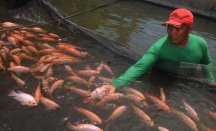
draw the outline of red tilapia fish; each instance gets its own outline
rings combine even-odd
[[[131,103],[131,107],[133,110],[133,111],[141,120],[143,122],[147,125],[150,126],[154,126],[154,123],[151,119],[147,114],[137,107],[135,106]]]
[[[205,109],[204,112],[208,114],[208,116],[215,120],[216,120],[216,112],[208,111],[210,110]]]
[[[40,86],[41,86],[41,82],[39,82],[39,84],[34,94],[34,97],[37,103],[39,103],[40,99],[41,95],[42,97]]]
[[[102,124],[102,120],[95,114],[92,112],[82,108],[77,108],[79,107],[74,106],[74,110],[85,116],[92,122],[94,123],[92,124]]]
[[[117,107],[117,105],[112,103],[101,103],[93,101],[89,101],[88,103],[92,106],[100,109],[108,111],[112,111],[116,109]]]
[[[71,76],[69,77],[66,78],[67,83],[69,81],[73,83],[77,83],[86,85],[88,88],[89,90],[90,88],[90,87],[87,81],[84,79],[80,77],[76,76]]]
[[[72,123],[71,122],[67,122],[67,125],[68,129],[75,131],[103,131],[103,130],[93,125],[89,124],[77,124],[76,126],[72,125]]]
[[[216,131],[216,130],[211,129],[206,126],[202,123],[201,122],[200,127],[203,131]]]
[[[19,87],[23,87],[27,88],[26,83],[22,80],[12,73],[11,74],[12,78],[13,78]]]
[[[126,93],[133,94],[143,99],[145,99],[144,95],[138,91],[134,89],[129,87],[126,87],[120,90]]]
[[[9,68],[6,70],[14,72],[19,75],[19,74],[26,73],[30,73],[30,69],[28,67],[20,66],[14,66],[16,67]]]
[[[51,87],[50,91],[50,95],[52,95],[52,93],[55,89],[60,88],[62,88],[64,81],[65,80],[59,80],[54,83],[53,84]]]
[[[52,101],[44,97],[41,97],[40,100],[43,105],[44,105],[46,110],[55,110],[61,108],[59,105]]]
[[[115,93],[113,94],[109,94],[103,97],[101,101],[98,103],[102,104],[110,101],[115,101],[120,99],[125,95],[123,94],[119,93]]]
[[[124,96],[123,99],[129,100],[134,102],[135,104],[140,106],[143,107],[148,107],[148,106],[145,100],[140,97],[137,96],[132,94],[128,94]]]
[[[126,111],[127,107],[125,106],[121,106],[117,108],[107,120],[103,121],[103,123],[106,123],[111,120],[115,119],[120,116]]]
[[[7,95],[19,101],[19,103],[20,101],[22,105],[33,106],[37,106],[37,103],[33,96],[30,95],[22,92],[20,91],[19,90],[17,94],[14,90],[12,91]]]
[[[84,98],[88,96],[89,94],[90,93],[86,91],[75,87],[74,86],[70,86],[64,85],[65,88],[70,90],[74,93]]]
[[[192,130],[194,131],[198,131],[197,126],[194,122],[194,121],[189,118],[188,116],[181,112],[174,109],[172,109],[172,112],[178,115],[178,117],[182,119],[185,124]]]
[[[163,127],[160,126],[158,127],[159,131],[169,131],[169,130]]]
[[[186,110],[189,115],[190,116],[197,121],[199,121],[199,118],[195,110],[184,100],[182,101],[184,105]]]
[[[171,112],[170,108],[168,107],[170,106],[168,106],[163,102],[157,98],[152,95],[149,95],[149,94],[145,92],[144,94],[149,100],[155,104],[158,109],[161,109],[167,111],[169,114]]]
[[[99,74],[100,72],[93,70],[74,70],[74,72],[80,76],[85,77],[89,77],[94,76]]]
[[[162,95],[160,97],[162,102],[164,102],[165,104],[166,99],[165,95],[163,91],[163,88],[159,87],[158,87],[160,91],[160,95]]]
[[[90,93],[90,96],[85,98],[84,100],[85,102],[89,102],[91,100],[100,99],[104,97],[105,95],[112,94],[115,92],[115,87],[111,85],[104,85],[102,86],[97,88],[93,91]]]

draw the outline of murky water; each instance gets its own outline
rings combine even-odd
[[[5,74],[0,74],[1,81],[0,82],[0,119],[2,130],[25,131],[65,131],[69,130],[66,126],[67,121],[74,123],[91,123],[86,118],[73,110],[73,105],[87,109],[95,113],[103,120],[107,119],[111,115],[112,111],[106,111],[95,108],[83,102],[81,97],[63,88],[56,90],[53,94],[53,98],[46,96],[60,105],[61,109],[54,111],[46,111],[42,105],[33,108],[21,105],[19,102],[6,96],[12,89],[21,90],[26,93],[33,94],[37,87],[38,81],[28,74],[19,76],[27,83],[28,89],[19,89],[11,77],[9,71]],[[160,25],[167,20],[169,14],[172,10],[137,1],[126,1],[76,17],[74,19],[83,25],[101,34],[106,37],[126,45],[134,48],[143,53],[147,51],[150,46],[160,38],[166,35],[166,28]],[[160,97],[158,86],[163,87],[166,95],[168,105],[172,108],[181,111],[186,114],[186,110],[183,107],[182,100],[185,99],[198,113],[200,120],[199,122],[195,122],[200,130],[200,122],[213,129],[216,129],[215,122],[202,111],[206,108],[216,112],[216,97],[214,92],[210,92],[202,88],[203,85],[198,84],[188,81],[182,81],[164,73],[156,70],[150,70],[139,79],[128,85],[142,92],[147,92],[159,98]],[[56,24],[47,24],[40,27],[49,32],[56,33],[67,43],[86,48],[84,51],[89,52],[94,58],[83,58],[81,63],[77,65],[70,65],[74,69],[84,69],[87,64],[94,70],[102,60],[112,69],[116,77],[120,76],[134,62],[118,55],[101,45],[99,45],[83,37],[74,34],[63,27]],[[115,102],[118,106],[123,105],[127,105],[128,109],[122,116],[106,124],[97,126],[108,131],[126,131],[139,130],[156,131],[158,126],[162,126],[172,131],[190,131],[190,128],[173,113],[167,113],[158,109],[148,101],[149,107],[143,109],[151,118],[155,122],[155,127],[149,127],[141,123],[138,118],[132,112],[130,108],[130,103],[125,100],[120,102]],[[29,24],[45,22],[52,19],[40,8],[31,8],[28,13],[19,13],[5,9],[7,8],[1,8],[0,22],[10,21],[21,24]],[[198,17],[195,17],[194,29],[193,33],[203,37],[208,43],[211,55],[214,63],[216,62],[216,55],[214,51],[216,30],[213,30],[216,25],[214,21]],[[106,3],[114,2],[110,0],[97,1],[91,0],[85,2],[78,0],[70,0],[64,1],[50,0],[54,5],[69,15],[70,15],[93,8]],[[64,79],[69,75],[64,71],[62,66],[55,66],[53,76],[60,79]],[[91,89],[92,90],[104,84],[104,83],[97,79]],[[22,61],[22,65],[27,66],[32,68],[35,63],[27,61]],[[79,85],[73,85],[83,89],[86,89],[86,87]],[[104,76],[110,77],[106,72],[102,72]],[[57,45],[53,44],[54,48]]]

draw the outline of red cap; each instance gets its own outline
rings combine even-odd
[[[182,27],[180,26],[184,24],[188,25],[192,25],[193,23],[193,14],[188,10],[184,8],[180,9],[177,9],[172,12],[169,17],[169,20],[161,25],[171,24],[175,26],[176,27]]]

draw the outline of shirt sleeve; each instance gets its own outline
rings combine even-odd
[[[150,68],[152,67],[157,60],[158,58],[158,50],[156,46],[154,45],[152,45],[150,49],[147,52],[138,62],[133,65],[121,76],[113,81],[112,84],[114,86],[117,88],[121,88],[121,87],[126,85],[131,82],[132,82],[137,79],[143,74]]]
[[[203,54],[200,64],[208,65],[206,66],[202,66],[203,73],[205,77],[208,81],[208,82],[213,83],[215,83],[214,72],[214,68],[212,60],[209,53],[207,44],[205,41],[205,43],[202,49],[203,49]]]

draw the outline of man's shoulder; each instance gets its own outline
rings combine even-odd
[[[167,35],[163,37],[158,40],[154,45],[159,46],[163,45],[163,44],[168,42],[168,35]]]
[[[190,39],[194,42],[195,41],[197,43],[201,44],[205,44],[206,46],[207,42],[201,37],[193,34],[189,34]]]

